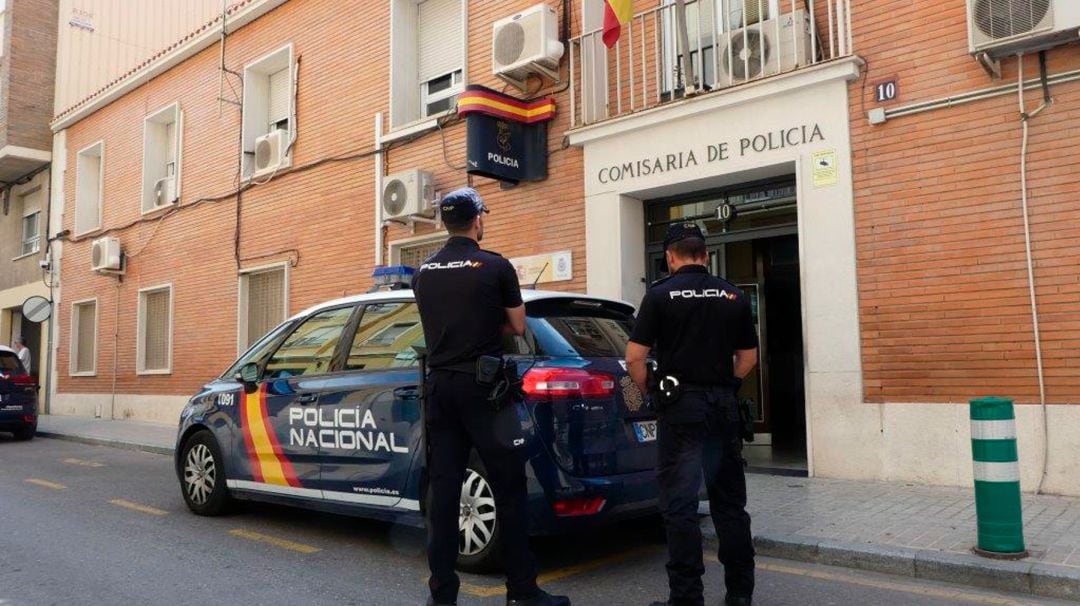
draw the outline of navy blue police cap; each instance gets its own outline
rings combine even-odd
[[[704,240],[705,236],[698,224],[694,222],[682,222],[670,224],[663,242],[665,251],[673,244],[679,241],[689,238],[698,238]]]
[[[443,220],[452,223],[462,224],[470,221],[482,213],[489,213],[479,194],[474,188],[465,187],[450,192],[440,200],[440,207]]]

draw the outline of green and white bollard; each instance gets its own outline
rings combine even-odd
[[[978,537],[977,554],[999,558],[1021,558],[1027,555],[1023,535],[1022,510],[1014,409],[1012,400],[1000,398],[981,398],[970,401],[970,411]]]

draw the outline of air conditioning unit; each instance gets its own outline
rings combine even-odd
[[[716,86],[720,88],[758,78],[789,71],[813,63],[813,53],[810,14],[803,10],[797,10],[734,30],[720,37],[720,73]]]
[[[544,4],[539,4],[514,15],[495,22],[493,28],[493,73],[520,88],[525,88],[524,82],[532,74],[540,73],[556,81],[559,77],[559,64],[565,50],[558,37],[558,18],[554,7]]]
[[[91,258],[91,271],[114,272],[122,271],[123,267],[123,263],[121,246],[119,240],[114,237],[104,237],[92,241]]]
[[[1076,0],[967,0],[970,52],[975,53],[986,53],[995,59],[1020,52],[1032,52],[1045,49],[1080,38],[1080,3]]]
[[[431,173],[417,169],[413,169],[388,176],[384,182],[381,202],[384,219],[399,219],[417,216],[431,217],[434,213],[434,193],[433,178]]]
[[[177,198],[176,191],[176,179],[174,175],[157,180],[154,187],[154,200],[155,208],[169,205],[175,202]]]
[[[255,176],[276,170],[283,163],[288,143],[288,131],[283,129],[274,129],[273,131],[256,139],[255,150],[255,167],[254,172]]]

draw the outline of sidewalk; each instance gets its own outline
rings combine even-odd
[[[752,474],[748,476],[749,508],[759,555],[826,564],[1080,601],[1080,498],[1026,495],[1023,500],[1026,543],[1031,556],[1021,561],[994,560],[975,556],[970,550],[977,540],[973,489]],[[113,421],[80,417],[40,416],[38,435],[171,455],[176,430],[173,426],[131,421]],[[702,518],[702,528],[707,541],[715,545],[716,537],[709,517]]]

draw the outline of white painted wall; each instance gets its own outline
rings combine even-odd
[[[179,415],[190,396],[181,396],[117,394],[114,403],[111,394],[95,394],[56,393],[52,402],[52,415],[94,417],[100,413],[101,418],[110,419],[110,410],[116,420],[133,420],[175,425],[179,422]]]

